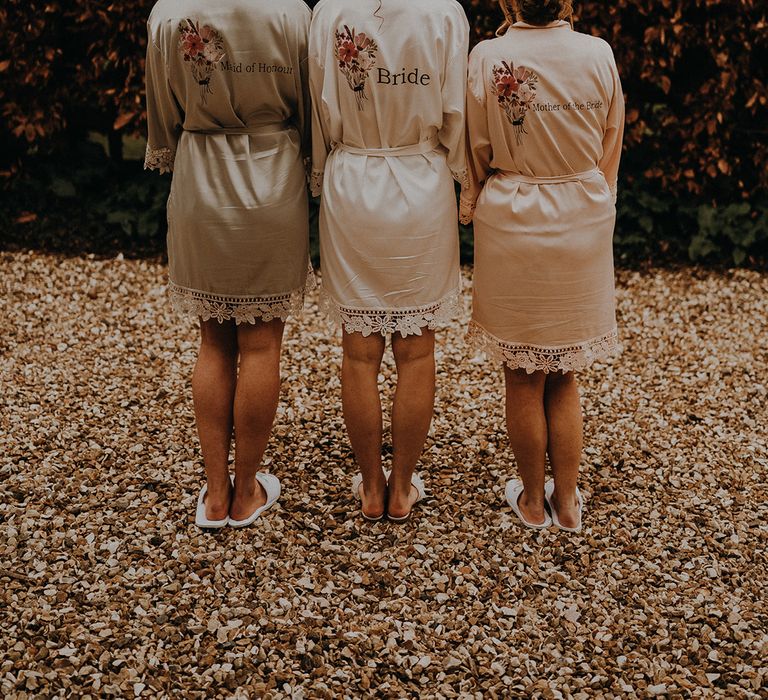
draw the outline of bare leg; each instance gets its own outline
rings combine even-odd
[[[229,510],[231,489],[228,473],[228,462],[233,426],[233,402],[236,384],[237,342],[234,322],[221,324],[214,320],[201,322],[201,345],[192,380],[193,393],[196,421],[207,480],[206,515],[211,520],[225,519]]]
[[[544,492],[547,442],[547,424],[544,406],[544,394],[546,375],[541,371],[529,375],[523,370],[511,370],[505,366],[506,393],[506,415],[508,432],[511,445],[525,489],[519,499],[519,507],[528,522],[538,524],[545,520]]]
[[[555,488],[552,499],[560,521],[565,527],[575,527],[578,523],[578,505],[575,494],[583,448],[583,418],[577,381],[573,373],[566,374],[552,374],[547,377],[545,391],[545,404],[549,441],[548,450],[554,478]]]
[[[362,509],[367,516],[375,518],[385,513],[386,481],[382,468],[382,435],[383,429],[382,410],[378,384],[378,375],[385,348],[385,338],[378,333],[366,338],[359,333],[343,333],[342,398],[344,418],[351,445],[363,477],[363,484],[361,489]]]
[[[242,324],[237,328],[238,346],[240,353],[240,367],[234,403],[234,417],[236,450],[235,467],[235,491],[229,515],[236,520],[244,520],[266,502],[266,494],[263,489],[255,480],[255,475],[261,465],[272,429],[279,399],[280,385],[280,355],[284,323],[278,319],[268,323]]]
[[[434,411],[435,391],[435,361],[434,357],[435,331],[425,330],[422,336],[393,336],[392,342],[398,377],[392,415],[393,457],[393,468],[388,487],[388,511],[391,516],[398,518],[406,516],[413,506],[417,493],[411,484],[411,479],[426,442]]]

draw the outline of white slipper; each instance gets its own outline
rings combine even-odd
[[[549,514],[545,512],[545,518],[543,522],[538,524],[528,522],[523,515],[518,503],[520,496],[524,490],[524,486],[521,480],[517,479],[512,479],[506,483],[505,493],[506,501],[513,511],[524,525],[529,528],[538,530],[545,529],[552,525],[552,520]]]
[[[196,511],[195,524],[202,529],[221,529],[229,524],[229,517],[219,520],[208,520],[206,513],[205,498],[207,494],[207,483],[201,489],[199,494]],[[230,474],[230,481],[233,485],[233,478]]]
[[[583,498],[577,486],[576,490],[576,496],[578,504],[578,525],[573,528],[563,526],[560,522],[556,511],[552,502],[552,497],[555,485],[553,480],[549,480],[545,485],[545,499],[550,509],[552,520],[555,526],[563,531],[577,533],[582,530]]]
[[[236,528],[244,528],[254,523],[263,513],[274,505],[278,500],[281,494],[281,485],[279,480],[275,475],[261,472],[257,472],[255,478],[258,483],[263,487],[267,497],[266,503],[262,506],[258,508],[247,518],[243,520],[239,520],[229,519],[229,526]]]
[[[363,482],[363,477],[361,473],[352,478],[352,490],[353,496],[359,501],[363,501],[360,492],[360,488]],[[364,519],[370,522],[379,522],[385,517],[386,511],[378,517],[374,518],[367,516],[361,509],[361,513]],[[385,471],[384,473],[387,480],[389,479],[390,472]]]
[[[415,505],[426,498],[426,492],[425,485],[422,478],[419,474],[414,472],[411,479],[411,486],[416,488],[418,495],[416,500],[413,505]],[[412,508],[408,514],[402,517],[394,517],[388,514],[386,515],[390,521],[397,524],[401,524],[406,522],[411,518],[412,512]]]

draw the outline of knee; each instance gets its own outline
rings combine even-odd
[[[504,370],[507,389],[514,392],[543,392],[546,380],[546,376],[542,371],[537,371],[530,373],[523,369],[518,369],[512,370],[505,366]]]
[[[383,348],[379,341],[379,337],[372,337],[364,339],[360,338],[351,339],[344,343],[344,359],[356,364],[379,367],[383,358]]]
[[[281,348],[284,324],[278,320],[273,322],[244,325],[239,326],[237,333],[237,343],[240,356],[257,355],[279,356]]]
[[[420,336],[410,336],[406,338],[398,337],[393,339],[393,352],[396,364],[399,366],[416,363],[430,362],[434,360],[434,333],[430,333]]]
[[[220,356],[230,358],[236,358],[238,350],[237,341],[237,334],[233,323],[226,322],[222,323],[212,320],[201,323],[201,351],[207,353],[214,353]]]
[[[547,375],[546,382],[547,389],[556,389],[573,386],[577,383],[575,372],[569,372],[565,373],[559,372],[555,372]]]

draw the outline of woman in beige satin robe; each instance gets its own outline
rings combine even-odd
[[[159,0],[150,15],[146,70],[148,130],[146,168],[174,173],[168,207],[169,296],[173,304],[181,313],[200,319],[202,343],[193,378],[195,412],[208,481],[199,498],[197,524],[208,527],[247,525],[280,495],[276,477],[258,472],[272,427],[279,395],[279,358],[285,320],[302,308],[309,267],[308,204],[304,160],[309,154],[309,104],[306,59],[311,10],[301,0]],[[233,428],[236,436],[234,488],[228,475],[228,459]]]
[[[478,45],[470,55],[468,101],[470,188],[462,194],[462,220],[475,222],[474,311],[468,339],[494,360],[504,365],[507,388],[507,421],[512,447],[523,480],[508,483],[507,500],[527,525],[547,526],[550,517],[564,529],[579,529],[582,498],[576,486],[582,449],[582,413],[574,373],[617,350],[612,240],[615,222],[615,200],[624,122],[624,99],[612,50],[603,40],[574,31],[567,20],[571,3],[558,0],[500,0],[508,19],[503,35]],[[545,483],[545,463],[548,455],[555,481]]]
[[[310,79],[313,102],[313,192],[322,195],[320,223],[323,298],[327,311],[343,329],[342,395],[347,429],[363,479],[353,484],[367,518],[379,519],[386,509],[391,520],[407,517],[415,501],[423,496],[423,484],[414,472],[431,423],[435,393],[434,329],[455,311],[460,290],[458,228],[454,181],[466,182],[464,136],[468,23],[460,4],[452,0],[323,0],[315,7],[310,37]],[[391,337],[399,376],[392,417],[393,471],[388,481],[382,469],[382,414],[377,379],[387,337]]]

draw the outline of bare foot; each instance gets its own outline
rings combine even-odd
[[[366,488],[364,482],[359,485],[359,493],[362,504],[361,510],[365,517],[369,519],[378,519],[383,516],[386,506],[386,482],[383,478]]]
[[[556,511],[558,519],[561,525],[568,528],[575,528],[579,526],[579,516],[578,501],[575,493],[569,498],[561,500],[558,495],[557,491],[554,491],[551,499],[552,505]]]
[[[267,500],[267,495],[264,489],[258,481],[254,477],[248,484],[244,485],[239,481],[235,481],[235,491],[229,511],[230,519],[239,521],[248,519],[256,510],[266,504]]]
[[[232,487],[228,476],[225,485],[213,489],[209,483],[204,500],[206,518],[211,521],[217,521],[226,519],[229,513]]]
[[[546,519],[546,512],[543,497],[540,502],[529,499],[527,492],[523,490],[518,499],[518,506],[526,521],[534,525],[540,525],[544,523]]]

